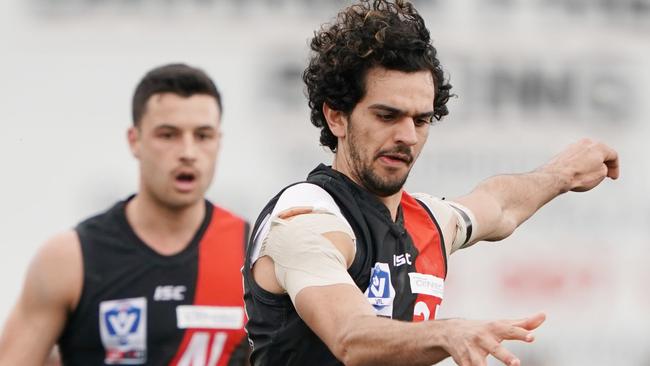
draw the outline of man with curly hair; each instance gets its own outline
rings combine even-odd
[[[532,331],[543,323],[544,313],[517,320],[479,321],[460,319],[434,320],[443,297],[448,255],[482,240],[493,241],[505,238],[543,205],[563,192],[591,190],[607,177],[618,178],[618,153],[603,144],[586,139],[571,145],[545,165],[527,174],[495,176],[480,183],[471,193],[453,200],[443,200],[424,194],[408,194],[402,187],[425,143],[431,124],[449,113],[446,106],[451,86],[447,83],[424,21],[411,4],[404,1],[366,0],[342,10],[334,22],[317,31],[311,43],[312,56],[303,77],[307,87],[312,123],[321,130],[320,142],[334,153],[332,166],[319,165],[304,181],[286,187],[268,203],[258,218],[248,248],[244,269],[245,301],[249,321],[247,327],[252,348],[251,360],[253,365],[429,365],[451,356],[459,365],[485,365],[488,354],[508,365],[520,365],[519,359],[501,344],[503,340],[533,341]]]

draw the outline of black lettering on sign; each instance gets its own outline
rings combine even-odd
[[[482,58],[478,61],[473,59],[464,62],[463,66],[452,73],[456,88],[453,92],[458,93],[462,102],[456,108],[461,111],[461,117],[486,123],[505,122],[504,119],[513,119],[520,123],[538,123],[540,119],[556,121],[560,123],[598,124],[602,125],[624,123],[628,125],[638,122],[641,116],[639,109],[639,91],[644,85],[644,81],[638,78],[633,66],[626,66],[624,61],[613,62],[605,66],[584,61],[565,61],[559,64],[547,65],[531,62],[527,64],[511,64],[500,61],[487,61]]]

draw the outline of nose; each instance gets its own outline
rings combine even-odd
[[[404,117],[395,125],[396,129],[395,134],[395,141],[401,143],[408,146],[416,145],[417,141],[417,134],[416,130],[415,121],[410,117]]]
[[[196,143],[192,135],[193,134],[187,134],[183,136],[181,150],[180,158],[182,162],[190,163],[195,161],[197,156],[197,148]]]

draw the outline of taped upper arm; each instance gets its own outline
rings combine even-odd
[[[354,259],[355,247],[353,243],[353,234],[336,216],[326,213],[310,213],[296,216],[289,220],[277,218],[272,221],[271,228],[260,249],[260,257],[267,256],[273,260],[275,276],[280,287],[285,290],[293,300],[302,289],[312,286],[324,286],[336,284],[355,284],[346,270]]]
[[[456,202],[445,200],[422,193],[416,193],[411,195],[420,200],[429,208],[441,227],[446,245],[447,256],[459,249],[466,248],[476,242],[476,228],[477,226],[475,217],[471,210]]]

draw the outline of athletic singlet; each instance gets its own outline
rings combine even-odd
[[[240,218],[206,201],[206,214],[203,222],[188,246],[179,253],[169,256],[160,255],[139,239],[128,223],[125,214],[126,201],[121,201],[104,213],[83,221],[76,228],[81,244],[84,272],[82,293],[77,308],[70,314],[59,344],[63,365],[216,365],[221,366],[242,364],[247,354],[248,347],[243,326],[245,321],[240,271],[243,261],[243,249],[247,234],[247,223]]]
[[[388,208],[373,195],[353,182],[344,175],[321,164],[309,174],[306,182],[318,185],[331,195],[355,233],[356,239],[356,255],[348,272],[375,310],[377,315],[405,321],[421,321],[435,318],[436,311],[442,300],[446,267],[446,257],[442,233],[434,217],[424,204],[404,192],[399,208],[396,222],[392,222]],[[251,357],[252,365],[337,365],[341,364],[323,343],[299,317],[288,296],[273,294],[259,287],[253,279],[251,258],[256,238],[252,236],[247,247],[246,264],[243,269],[244,277],[246,310],[249,318],[246,328],[253,348]],[[284,189],[270,201],[260,214],[252,233],[256,233],[268,218]]]

